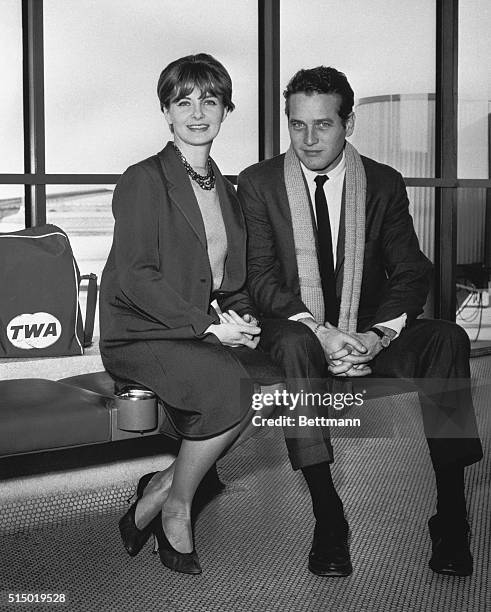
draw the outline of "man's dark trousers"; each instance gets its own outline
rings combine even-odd
[[[482,459],[482,448],[478,435],[471,394],[469,361],[470,343],[465,331],[456,324],[439,320],[417,319],[409,324],[389,347],[382,350],[372,363],[372,376],[379,378],[392,378],[415,379],[420,392],[423,420],[432,462],[435,468],[454,465],[461,466],[469,465]],[[325,380],[327,372],[327,365],[321,345],[311,330],[302,323],[283,319],[264,319],[262,323],[261,348],[269,353],[273,361],[282,368],[288,380],[288,392],[326,392]],[[327,427],[308,427],[303,435],[291,435],[285,427],[285,436],[290,459],[294,470],[334,459]],[[446,382],[452,389],[446,389]]]

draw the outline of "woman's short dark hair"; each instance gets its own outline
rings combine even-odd
[[[287,117],[289,114],[289,99],[292,94],[297,93],[302,93],[311,94],[315,93],[336,94],[340,96],[341,102],[338,113],[344,125],[352,111],[354,100],[354,93],[344,73],[341,72],[331,67],[319,66],[311,69],[301,69],[292,77],[283,93],[285,100],[285,110]]]
[[[172,62],[161,72],[158,83],[157,91],[162,111],[173,102],[189,95],[196,87],[201,90],[202,95],[211,95],[221,98],[223,104],[228,111],[232,111],[236,107],[232,101],[232,82],[229,73],[219,61],[209,54],[202,53],[194,55],[189,55],[178,59]]]

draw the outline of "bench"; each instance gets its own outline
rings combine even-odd
[[[117,394],[125,384],[123,381],[115,381],[106,371],[100,370],[52,380],[45,378],[12,378],[0,381],[0,458],[4,457],[90,445],[155,435],[161,433],[175,439],[179,437],[166,415],[163,403],[158,400],[154,418],[148,419],[148,410],[153,410],[143,401],[120,400]],[[256,380],[273,380],[275,384],[260,387],[262,392],[271,392],[282,378],[280,372],[272,366],[257,372]],[[60,372],[64,359],[72,361],[67,369],[74,371],[74,360],[78,361],[83,372],[84,355],[80,357],[42,360],[37,369],[52,365],[51,369]],[[9,365],[20,367],[25,371],[27,364],[17,363]],[[245,437],[253,432],[253,427],[247,427]],[[142,418],[142,410],[147,410],[146,418]]]
[[[37,359],[0,359],[0,458],[94,445],[101,445],[126,440],[130,441],[162,433],[173,441],[166,446],[176,447],[175,440],[179,438],[167,417],[163,404],[159,401],[152,428],[138,426],[139,402],[131,402],[130,408],[123,407],[123,417],[121,402],[116,395],[123,383],[116,383],[104,369],[96,343],[83,356]],[[365,400],[414,392],[414,388],[401,380],[385,381],[358,379],[366,389]],[[267,380],[273,384],[263,385],[256,390],[264,393],[273,393],[284,388],[282,374],[273,366],[257,371],[256,380]],[[365,422],[370,423],[381,410],[381,406],[377,406],[377,410],[365,415]],[[257,431],[250,421],[240,441]],[[268,416],[276,407],[262,408],[261,416]],[[391,416],[391,406],[387,406],[388,416]]]

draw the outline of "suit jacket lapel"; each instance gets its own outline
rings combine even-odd
[[[202,246],[207,250],[207,243],[204,225],[199,207],[187,173],[184,167],[178,158],[173,148],[172,143],[169,142],[163,150],[158,155],[164,174],[169,186],[168,193],[171,200],[180,210],[195,232]]]

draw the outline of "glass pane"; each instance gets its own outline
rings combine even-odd
[[[491,5],[488,0],[461,0],[459,4],[459,66],[458,83],[459,87],[458,108],[458,177],[463,178],[489,178],[490,151],[491,77],[489,62],[491,55]]]
[[[104,266],[111,247],[114,221],[111,206],[114,185],[57,185],[47,187],[47,222],[61,227],[67,234],[81,274],[93,273],[97,275],[99,285]],[[86,291],[86,284],[81,284],[80,301],[83,316],[85,316]],[[94,338],[99,337],[98,302],[94,326]]]
[[[435,195],[435,189],[430,187],[407,187],[407,192],[410,204],[409,210],[413,220],[415,231],[419,241],[422,252],[434,263],[435,243],[434,244],[435,226],[435,217],[434,213]],[[434,312],[434,288],[431,287],[424,310],[424,317],[433,318]]]
[[[476,345],[491,344],[491,309],[490,305],[491,273],[491,205],[491,190],[477,188],[469,189],[459,188],[457,192],[457,311],[456,320],[467,332],[471,339]]]
[[[205,5],[199,1],[148,0],[140,3],[133,0],[51,0],[44,5],[45,23],[46,163],[48,172],[121,172],[130,164],[145,158],[161,149],[170,136],[159,106],[156,89],[159,74],[165,65],[176,58],[193,53],[204,52],[211,53],[224,64],[232,76],[236,109],[226,120],[211,153],[224,173],[235,174],[248,165],[257,161],[258,139],[257,93],[257,0],[246,0],[232,3],[228,0],[216,0]]]
[[[24,191],[24,187],[20,185],[0,185],[0,233],[7,233],[24,229],[25,225]]]
[[[0,173],[23,173],[23,117],[22,102],[23,98],[22,89],[22,40],[21,3],[10,0],[0,0],[0,74],[2,79],[0,101]]]
[[[414,227],[420,243],[420,247],[423,253],[433,262],[435,249],[434,250],[435,218],[434,214],[435,206],[435,192],[434,188],[428,187],[408,187],[407,191],[410,204],[410,212],[413,218]]]
[[[431,0],[416,0],[410,3],[403,3],[398,0],[374,0],[368,3],[357,0],[310,0],[306,11],[306,4],[293,0],[282,0],[281,29],[281,83],[283,88],[296,70],[321,65],[332,66],[345,73],[355,93],[357,122],[351,141],[362,153],[395,167],[406,176],[434,177],[434,113],[436,25],[435,20],[435,2]],[[284,150],[288,145],[287,121],[283,121],[282,144]]]
[[[112,215],[111,204],[114,185],[84,185],[78,186],[70,185],[47,186],[47,222],[58,226],[66,232],[68,236],[81,273],[85,274],[92,273],[97,274],[99,280],[111,246],[114,220]]]
[[[435,94],[410,94],[401,95],[374,96],[359,99],[355,107],[356,119],[355,131],[350,141],[362,154],[394,167],[407,177],[434,177],[435,155]]]

